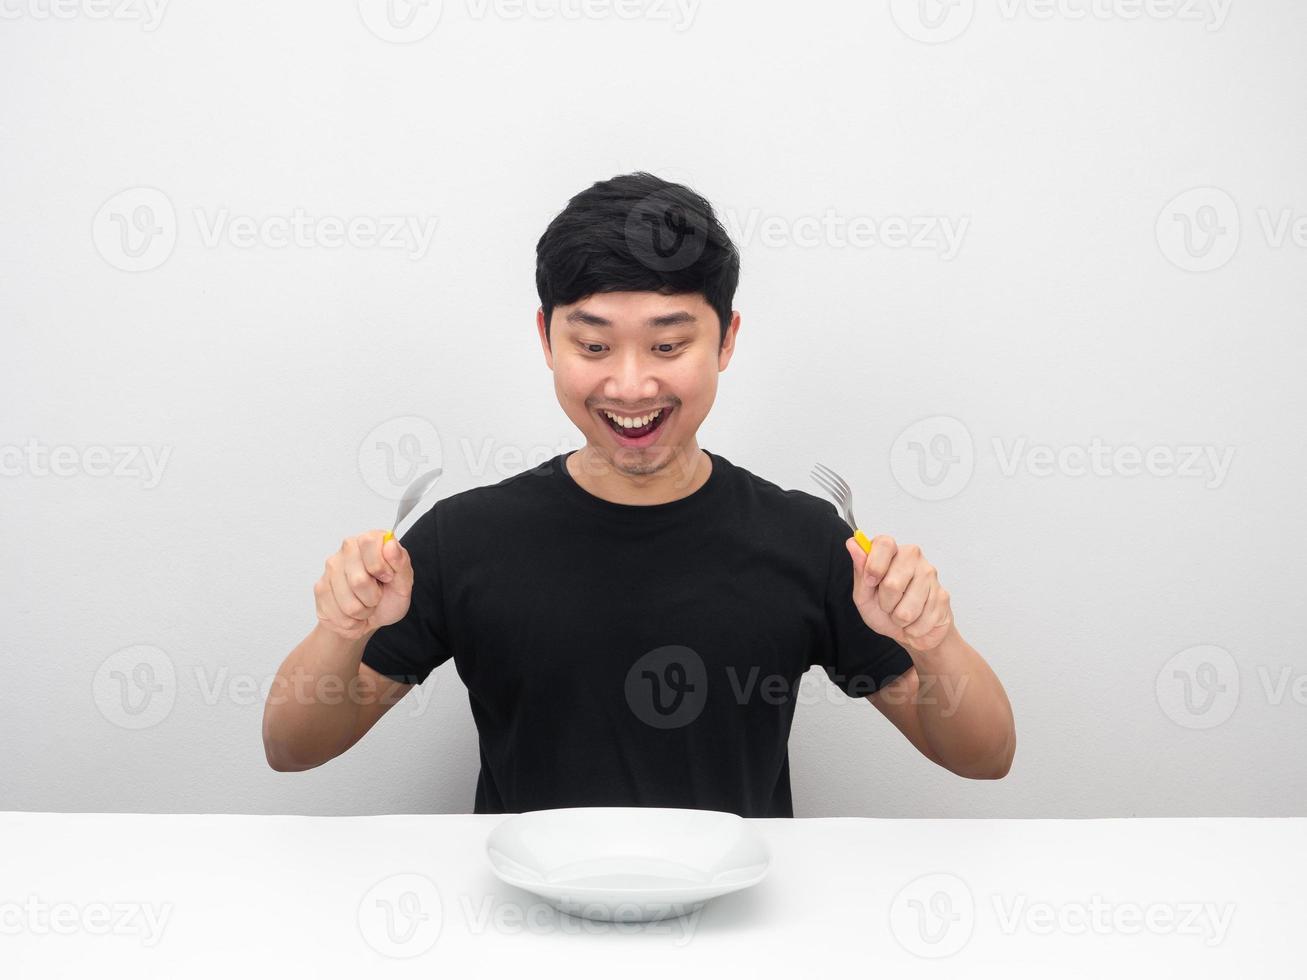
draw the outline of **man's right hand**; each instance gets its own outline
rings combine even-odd
[[[400,621],[408,612],[413,584],[413,571],[408,553],[396,538],[383,542],[386,531],[373,530],[345,539],[338,551],[326,560],[323,574],[313,587],[318,619],[328,629],[345,639],[357,639],[379,628]]]

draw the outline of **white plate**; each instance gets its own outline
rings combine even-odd
[[[488,836],[485,849],[495,874],[503,881],[543,897],[561,911],[586,918],[622,921],[647,921],[694,913],[710,898],[754,885],[764,877],[770,864],[770,848],[756,830],[737,814],[710,810],[644,807],[578,807],[531,811],[506,817]]]

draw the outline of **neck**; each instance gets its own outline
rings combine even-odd
[[[694,440],[689,445],[673,447],[667,452],[628,454],[620,450],[611,457],[591,444],[570,455],[566,462],[569,472],[582,488],[602,499],[621,504],[648,505],[670,502],[692,494],[706,483],[712,467],[711,461]]]

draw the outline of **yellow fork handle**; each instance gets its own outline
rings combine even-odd
[[[869,554],[872,547],[872,541],[859,529],[855,529],[854,538],[863,551]]]

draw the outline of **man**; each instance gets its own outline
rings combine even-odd
[[[866,697],[929,759],[965,777],[998,779],[1009,770],[1016,743],[1011,709],[999,680],[956,630],[948,592],[919,548],[880,533],[865,554],[830,500],[780,487],[697,445],[696,436],[735,348],[741,317],[732,308],[740,257],[707,201],[687,188],[638,172],[593,184],[552,221],[537,245],[538,335],[561,407],[585,437],[585,445],[502,481],[442,498],[397,541],[375,530],[345,540],[315,587],[319,624],[281,666],[280,687],[297,674],[348,684],[358,696],[306,704],[270,695],[263,727],[269,763],[278,770],[309,769],[347,750],[395,702],[450,657],[467,688],[481,748],[474,812],[493,813],[575,806],[632,805],[717,809],[752,817],[792,816],[787,745],[800,679],[815,665],[850,697]]]

